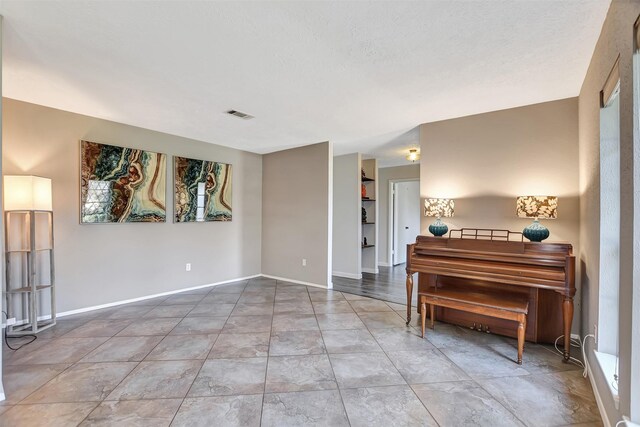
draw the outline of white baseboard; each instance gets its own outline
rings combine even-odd
[[[379,266],[386,267],[391,267],[392,265],[386,262],[383,262],[379,261],[378,264]]]
[[[378,268],[373,269],[369,268],[362,268],[362,271],[368,273],[374,274],[378,274],[379,272]]]
[[[255,275],[232,279],[214,283],[202,285],[170,291],[135,298],[124,300],[93,306],[58,313],[56,317],[63,317],[72,315],[121,305],[134,302],[142,301],[163,296],[171,295],[188,291],[200,289],[208,287],[212,287],[224,284],[247,280],[262,276],[259,274]]]
[[[587,368],[587,372],[590,382],[600,414],[604,427],[612,427],[607,416],[605,408],[601,397],[598,389],[595,382],[591,367],[588,360],[583,360]]]
[[[353,279],[359,280],[362,279],[362,274],[357,274],[342,272],[335,271],[331,273],[334,276]]]
[[[261,274],[260,276],[277,280],[289,282],[302,285],[315,287],[323,289],[332,289],[333,285],[332,283],[329,283],[328,286],[325,286],[318,284],[308,282],[292,279],[276,276],[264,274]]]
[[[117,301],[109,303],[86,307],[57,313],[56,317],[61,318],[67,316],[108,308],[130,303],[142,301],[163,296],[166,296],[194,290],[226,284],[250,279],[258,277],[264,277],[309,286],[325,289],[333,289],[333,283],[329,282],[328,286],[281,277],[262,274],[256,274],[249,276],[236,278],[209,284],[201,285],[175,290],[124,300]],[[50,314],[43,316],[39,316],[38,320],[46,320],[50,318]]]
[[[259,274],[249,276],[227,280],[219,282],[186,288],[165,292],[124,300],[93,306],[58,313],[56,317],[63,317],[116,306],[134,302],[142,301],[158,297],[165,296],[208,287],[213,287],[224,284],[247,280],[258,277],[263,277],[290,282],[298,284],[325,289],[333,289],[333,283],[329,282],[327,286],[291,279],[276,276]],[[45,320],[50,318],[50,314],[46,316],[40,316],[37,320]],[[4,401],[6,398],[4,393],[0,391],[0,401]],[[0,378],[0,390],[3,385]],[[0,361],[2,361],[0,352]]]

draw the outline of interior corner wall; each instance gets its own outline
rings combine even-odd
[[[378,232],[378,263],[382,266],[391,266],[392,262],[391,255],[389,249],[389,242],[391,238],[390,231],[390,218],[389,214],[391,209],[389,197],[389,182],[393,180],[401,180],[420,179],[420,164],[412,164],[409,165],[381,168],[378,169],[378,180],[379,182],[377,199],[379,203]]]
[[[330,287],[329,274],[330,268],[329,249],[330,228],[331,166],[333,160],[329,141],[325,142],[263,155],[262,175],[262,274],[325,287]],[[302,265],[302,259],[306,259],[306,266]]]
[[[581,249],[578,263],[582,272],[583,309],[582,314],[583,334],[593,333],[593,325],[598,323],[599,281],[600,224],[606,225],[606,218],[600,218],[600,93],[616,60],[619,55],[620,91],[620,181],[621,185],[620,204],[620,251],[619,370],[619,410],[615,407],[608,385],[592,352],[594,341],[589,341],[587,356],[597,391],[602,401],[609,422],[613,427],[622,415],[631,415],[636,424],[640,422],[640,375],[631,371],[640,367],[640,344],[637,336],[632,335],[633,300],[639,298],[640,289],[633,289],[633,282],[638,283],[638,276],[634,278],[633,239],[638,230],[634,228],[634,216],[639,215],[634,210],[634,173],[640,166],[634,159],[633,27],[640,14],[640,3],[636,1],[614,0],[611,4],[579,95],[580,205],[581,224],[580,231]],[[632,392],[636,400],[635,408],[631,410]]]
[[[361,278],[361,239],[362,229],[360,175],[360,153],[355,153],[333,157],[333,216],[332,245],[333,249],[332,270],[333,274],[343,277]]]
[[[3,173],[8,174],[31,174],[51,178],[53,187],[57,300],[58,313],[72,310],[260,274],[261,246],[262,156],[230,148],[4,98],[3,103]],[[159,152],[167,153],[167,223],[79,224],[80,194],[80,139]],[[173,155],[230,163],[233,167],[232,222],[173,223]],[[191,263],[191,272],[185,271],[185,263]]]
[[[455,202],[455,217],[442,219],[452,230],[462,227],[504,229],[520,232],[533,221],[516,217],[516,197],[522,195],[558,195],[558,219],[543,221],[552,233],[547,241],[559,241],[572,243],[576,259],[580,246],[579,232],[580,212],[578,177],[578,98],[560,100],[420,125],[421,154],[420,169],[420,190],[422,198],[433,197],[453,198]],[[421,234],[428,234],[428,225],[435,219],[421,216]],[[574,316],[573,331],[580,331],[580,314]],[[580,313],[580,294],[575,297],[575,312]],[[579,288],[579,270],[575,286]]]

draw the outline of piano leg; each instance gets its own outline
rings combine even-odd
[[[426,317],[426,305],[423,301],[421,304],[421,337],[424,338],[425,331]]]
[[[570,358],[570,350],[572,321],[574,313],[574,309],[573,298],[565,295],[563,303],[563,315],[564,337],[564,361],[568,362]]]
[[[522,365],[522,359],[524,347],[525,337],[525,326],[526,318],[519,320],[517,332],[518,345],[517,362],[520,365]]]
[[[407,299],[407,319],[406,323],[407,327],[410,324],[411,320],[411,307],[413,288],[413,280],[412,275],[411,273],[407,273],[406,285]]]

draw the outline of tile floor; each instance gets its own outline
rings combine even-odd
[[[514,363],[516,341],[440,323],[421,340],[416,323],[407,328],[403,321],[405,306],[261,278],[249,281],[198,290],[59,319],[55,329],[42,332],[36,341],[18,351],[3,349],[6,401],[0,403],[0,426],[83,426],[106,425],[147,426],[391,426],[414,425],[467,426],[522,426],[601,425],[593,393],[578,367],[565,363],[547,347],[528,343],[522,367]]]

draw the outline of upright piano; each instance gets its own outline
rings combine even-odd
[[[407,293],[407,325],[411,320],[411,306],[413,290],[413,274],[418,273],[419,292],[431,286],[448,287],[479,292],[485,289],[491,293],[496,291],[527,296],[529,301],[529,314],[527,319],[526,340],[541,343],[553,343],[564,334],[564,358],[568,361],[569,355],[571,329],[574,309],[573,298],[576,292],[575,283],[575,258],[570,244],[529,242],[509,240],[515,233],[504,230],[488,230],[492,232],[484,236],[475,229],[475,236],[466,229],[452,230],[448,237],[417,236],[416,243],[407,245],[406,283]],[[437,320],[468,327],[483,325],[483,330],[514,337],[516,327],[509,321],[439,307],[436,316]],[[504,231],[507,237],[496,237],[501,235],[492,231]],[[455,237],[455,232],[459,232],[459,237]]]

